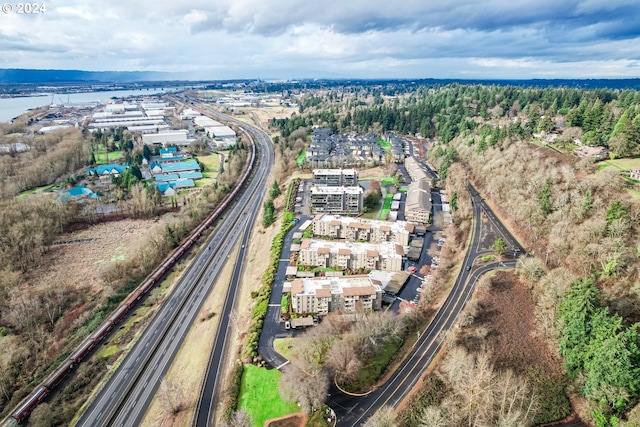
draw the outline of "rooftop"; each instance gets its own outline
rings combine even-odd
[[[376,257],[380,256],[384,258],[401,258],[404,254],[404,248],[400,245],[393,242],[368,243],[354,242],[332,241],[308,239],[303,239],[301,245],[301,250],[315,250],[319,253],[326,254],[330,253],[343,254],[347,255],[347,249],[349,254],[358,255],[362,255],[370,257]]]

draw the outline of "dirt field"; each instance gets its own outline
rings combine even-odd
[[[265,421],[264,427],[304,427],[307,421],[307,413],[299,413],[272,420]]]
[[[288,118],[294,113],[298,114],[298,109],[296,108],[285,107],[281,106],[276,103],[267,103],[260,107],[253,107],[235,108],[235,112],[243,112],[249,123],[259,124],[260,127],[266,130],[268,127],[268,120],[275,118]],[[241,114],[238,118],[242,116]]]
[[[90,285],[93,293],[98,293],[102,291],[104,286],[101,274],[109,267],[135,256],[136,252],[144,243],[148,236],[160,234],[170,216],[166,215],[160,218],[148,220],[135,220],[129,219],[98,224],[86,229],[63,235],[60,240],[67,241],[91,239],[83,242],[51,246],[46,258],[47,262],[31,272],[31,280],[34,285],[41,282],[73,285],[77,283],[78,278],[82,278],[82,284]]]

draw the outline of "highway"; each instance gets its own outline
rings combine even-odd
[[[274,162],[274,154],[269,136],[258,128],[225,116],[221,117],[213,112],[209,112],[217,117],[236,123],[252,134],[254,141],[258,141],[261,148],[261,161],[264,165],[263,171],[266,175],[259,190],[250,202],[258,205],[252,210],[249,226],[243,229],[243,233],[241,255],[235,265],[232,278],[227,297],[210,357],[202,388],[192,424],[199,427],[206,427],[213,424],[218,398],[221,394],[219,380],[224,367],[224,361],[228,360],[225,356],[229,339],[228,335],[234,333],[230,325],[230,314],[235,306],[235,294],[240,283],[244,264],[244,249],[248,243],[251,227],[260,209],[262,197],[265,193],[268,177]]]
[[[197,254],[173,291],[145,329],[138,340],[92,403],[86,410],[76,425],[83,426],[132,426],[139,425],[165,374],[204,302],[211,291],[218,276],[236,245],[241,245],[234,271],[234,278],[228,287],[215,290],[227,296],[224,313],[228,314],[229,310],[233,307],[238,280],[237,272],[242,269],[246,244],[262,200],[273,164],[273,152],[267,135],[257,129],[235,121],[253,135],[258,148],[255,173],[246,188],[219,221],[203,250]],[[212,337],[216,344],[226,342],[226,337]],[[220,325],[219,332],[226,332],[228,327]],[[223,314],[220,321],[228,322],[228,316]],[[228,119],[217,114],[223,120]]]

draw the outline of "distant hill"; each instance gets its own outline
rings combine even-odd
[[[80,83],[78,82],[89,83],[93,82],[100,83],[117,83],[149,81],[178,80],[185,77],[178,73],[156,72],[141,72],[99,71],[65,70],[12,69],[0,69],[0,84],[8,85],[23,84],[43,84]]]

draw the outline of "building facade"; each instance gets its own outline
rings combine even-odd
[[[431,198],[430,183],[425,179],[420,179],[422,180],[412,182],[408,187],[407,196],[405,206],[405,217],[407,221],[420,224],[427,224],[430,218],[432,205]]]
[[[337,215],[321,214],[315,216],[312,223],[312,227],[314,236],[329,237],[336,239],[342,239],[350,241],[361,241],[374,243],[385,242],[393,242],[406,247],[409,243],[409,238],[414,229],[414,225],[404,221],[391,222],[385,221],[346,217]]]
[[[376,284],[367,276],[352,276],[348,277],[328,277],[296,279],[289,284],[285,284],[285,292],[290,289],[291,297],[292,313],[303,315],[314,313],[319,316],[323,316],[329,313],[338,311],[348,313],[363,311],[377,310],[381,308],[382,298],[382,287]]]
[[[402,270],[405,251],[403,246],[393,242],[382,242],[377,244],[367,243],[332,242],[309,239],[303,239],[300,248],[298,261],[300,265],[315,266],[315,267],[358,270],[360,269],[369,270],[398,271]]]
[[[313,169],[313,185],[319,187],[347,187],[358,186],[358,175],[356,169]]]
[[[357,214],[362,211],[364,196],[364,190],[360,187],[312,187],[310,191],[311,201],[311,206],[314,213],[345,214]]]

